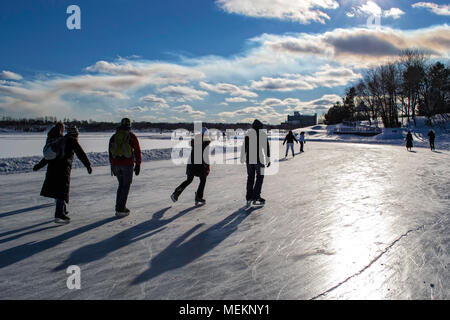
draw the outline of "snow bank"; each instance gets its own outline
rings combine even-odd
[[[42,158],[41,156],[33,156],[31,157],[26,157],[6,158],[0,159],[0,174],[11,174],[15,173],[28,172],[32,171],[33,166],[39,162]],[[162,160],[170,160],[174,150],[178,150],[181,155],[189,156],[190,152],[190,148],[165,148],[163,149],[141,150],[142,162]],[[93,168],[94,167],[105,166],[109,165],[109,157],[108,152],[91,152],[87,154]],[[219,146],[215,146],[213,154],[225,153],[226,151],[237,152],[238,147],[233,148],[223,149]],[[74,155],[73,168],[83,167],[83,164]]]

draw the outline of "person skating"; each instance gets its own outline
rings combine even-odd
[[[126,206],[128,196],[132,182],[133,174],[133,170],[136,176],[140,175],[141,157],[141,151],[139,142],[135,134],[131,130],[131,120],[128,118],[123,118],[120,125],[117,129],[114,135],[110,138],[109,145],[109,158],[111,166],[111,175],[116,176],[119,184],[117,189],[115,210],[117,217],[121,218],[129,215],[130,211]]]
[[[286,152],[285,157],[287,157],[289,149],[293,150],[292,151],[292,156],[295,157],[294,148],[294,140],[296,144],[298,141],[295,137],[292,131],[289,131],[289,132],[286,136],[283,142],[283,146],[287,143]]]
[[[298,140],[300,145],[300,152],[304,152],[304,144],[306,144],[305,135],[305,133],[303,132],[301,132]]]
[[[435,132],[433,130],[429,130],[431,131],[428,133],[429,140],[431,151],[434,151],[435,149]]]
[[[411,132],[412,131],[408,131],[407,135],[406,136],[406,146],[407,150],[412,151],[413,143],[413,138]]]
[[[202,205],[206,203],[206,199],[203,199],[207,176],[209,175],[210,169],[208,154],[208,150],[204,151],[211,144],[211,140],[208,136],[206,128],[202,128],[202,133],[197,135],[190,141],[191,149],[191,154],[188,161],[186,169],[186,180],[179,185],[174,191],[171,196],[172,201],[176,202],[181,194],[185,189],[188,186],[194,181],[194,177],[198,177],[200,181],[197,191],[195,194],[195,205]]]
[[[69,127],[67,134],[63,138],[64,128],[64,124],[60,121],[48,132],[47,142],[51,139],[61,139],[61,149],[56,159],[52,160],[42,159],[38,164],[34,166],[33,170],[36,171],[47,165],[47,170],[46,175],[41,192],[41,196],[52,198],[56,199],[55,219],[55,223],[69,223],[70,219],[68,216],[67,205],[69,202],[70,180],[73,159],[75,154],[87,169],[88,173],[91,174],[92,170],[90,162],[82,148],[78,142],[78,130],[76,126]]]
[[[267,135],[263,130],[263,125],[257,118],[253,123],[251,128],[245,137],[243,147],[241,154],[241,162],[246,162],[247,172],[247,183],[246,196],[247,206],[250,206],[252,203],[256,205],[264,205],[266,200],[261,197],[261,193],[264,177],[262,168],[270,166],[270,148]]]

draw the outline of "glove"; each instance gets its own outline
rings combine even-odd
[[[116,175],[114,171],[112,164],[111,166],[111,176],[116,176]]]
[[[268,162],[267,166],[265,167],[269,168],[271,164],[271,162]]]
[[[36,165],[33,167],[33,171],[38,171],[40,169],[38,165]]]
[[[137,165],[136,163],[134,170],[136,176],[138,176],[140,173],[140,165]]]
[[[89,167],[87,169],[88,174],[92,174],[92,169],[93,168]]]

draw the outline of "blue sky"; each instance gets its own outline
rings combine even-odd
[[[359,80],[365,69],[394,58],[402,49],[417,48],[430,51],[435,59],[448,60],[450,41],[449,27],[450,7],[446,1],[330,0],[197,0],[193,1],[179,0],[153,1],[133,0],[84,1],[42,0],[0,1],[0,115],[27,117],[51,115],[81,119],[109,120],[116,121],[126,115],[136,120],[177,122],[197,120],[230,122],[245,121],[257,117],[269,123],[278,123],[295,110],[305,113],[323,113],[342,95],[346,87]],[[66,26],[67,6],[77,4],[81,11],[81,30],[69,30]],[[376,17],[380,24],[367,23],[369,17]]]

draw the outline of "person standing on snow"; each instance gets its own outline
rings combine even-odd
[[[298,140],[300,144],[300,152],[304,152],[304,144],[306,144],[305,135],[304,131],[303,133],[302,131],[300,134],[299,140]]]
[[[121,218],[129,215],[130,211],[126,206],[127,201],[130,188],[132,183],[133,171],[137,177],[140,173],[141,159],[141,151],[139,142],[135,134],[131,132],[131,120],[128,118],[123,118],[120,125],[117,129],[115,134],[110,138],[109,145],[109,158],[111,166],[111,175],[116,176],[119,184],[117,191],[115,209],[117,217]]]
[[[176,202],[183,191],[188,186],[193,182],[194,177],[199,177],[200,181],[197,191],[195,194],[195,205],[202,205],[206,203],[206,201],[203,197],[207,176],[209,175],[210,169],[208,154],[208,150],[206,150],[209,146],[212,140],[208,137],[206,128],[202,128],[202,133],[195,136],[190,143],[192,150],[186,169],[186,173],[187,177],[185,181],[180,184],[174,191],[171,196],[172,201]]]
[[[407,150],[411,151],[413,146],[413,138],[411,132],[412,131],[408,131],[407,135],[406,136],[406,146]]]
[[[431,131],[428,133],[429,140],[431,151],[434,151],[435,149],[435,132],[433,130],[429,130]]]
[[[261,197],[261,193],[264,177],[262,168],[266,167],[267,162],[267,168],[270,167],[270,148],[267,135],[263,130],[263,125],[257,118],[253,123],[251,128],[246,135],[241,153],[241,162],[246,163],[248,176],[247,179],[247,189],[246,196],[247,206],[249,206],[253,203],[255,205],[264,205],[266,200]]]
[[[289,149],[293,150],[292,151],[292,156],[295,157],[294,150],[294,140],[296,144],[298,141],[295,137],[292,131],[289,131],[289,132],[286,136],[283,142],[283,144],[284,146],[287,141],[287,146],[286,151],[285,158],[287,157]]]
[[[91,174],[92,170],[90,162],[82,148],[78,142],[78,130],[76,126],[71,126],[68,130],[67,134],[63,138],[64,128],[64,124],[60,121],[49,131],[47,140],[52,139],[62,138],[61,149],[56,159],[52,160],[42,159],[38,164],[33,167],[33,171],[37,171],[47,165],[47,170],[46,175],[41,192],[41,196],[52,198],[56,199],[55,219],[55,223],[61,223],[66,224],[70,222],[67,209],[66,203],[69,204],[70,178],[74,153],[87,169],[88,173]]]

